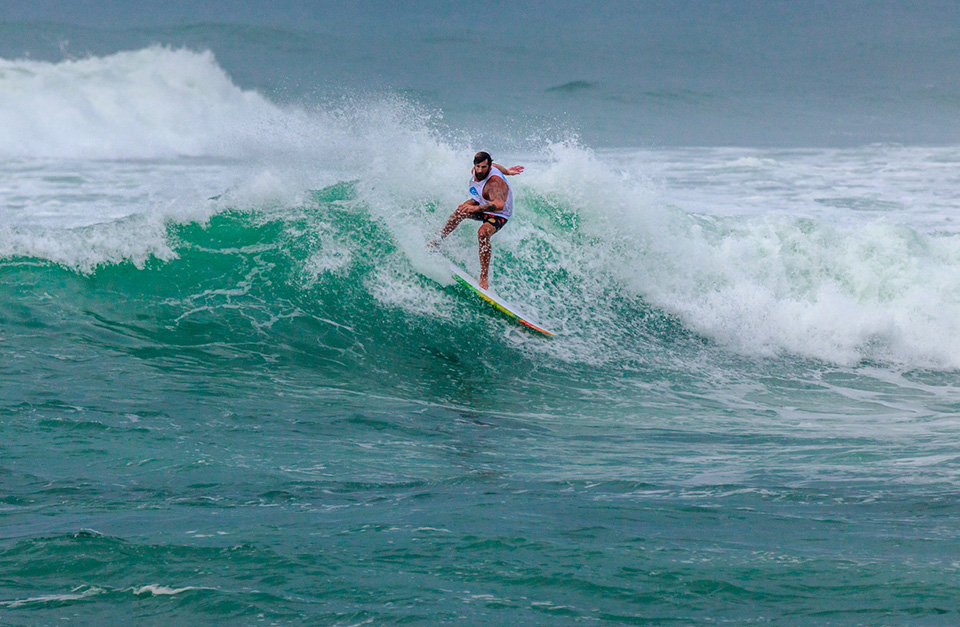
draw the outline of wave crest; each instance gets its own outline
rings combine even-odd
[[[54,63],[28,60],[0,60],[0,118],[0,156],[9,158],[36,157],[116,159],[188,156],[231,156],[281,147],[297,137],[308,119],[295,110],[282,109],[256,92],[240,89],[218,64],[212,53],[156,46],[144,49]]]

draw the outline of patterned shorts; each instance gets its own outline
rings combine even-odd
[[[501,216],[492,215],[487,213],[471,216],[472,219],[493,225],[496,229],[494,233],[498,232],[507,223],[508,219]]]

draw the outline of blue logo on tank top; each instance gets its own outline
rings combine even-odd
[[[470,187],[469,192],[473,195],[477,195],[478,192],[477,191],[475,187]]]

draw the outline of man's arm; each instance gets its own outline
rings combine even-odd
[[[481,206],[480,209],[485,212],[502,211],[508,198],[509,188],[504,180],[492,176],[483,189],[483,196],[490,203]]]
[[[506,167],[496,163],[492,163],[492,166],[499,170],[502,174],[507,175],[516,175],[522,173],[524,170],[524,166],[518,165],[507,168]]]

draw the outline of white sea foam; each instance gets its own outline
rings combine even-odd
[[[177,588],[155,584],[151,584],[132,588],[133,594],[139,596],[148,594],[152,596],[174,596],[189,591],[203,589],[192,586],[188,586]]]
[[[306,119],[292,111],[281,109],[256,92],[239,89],[217,63],[211,53],[155,47],[98,57],[52,63],[28,60],[0,60],[0,139],[0,156],[7,158],[26,157],[93,158],[104,159],[218,155],[230,156],[301,143]]]
[[[307,201],[306,191],[354,178],[363,203],[397,235],[397,242],[413,256],[422,248],[423,234],[417,231],[423,204],[437,200],[437,190],[455,190],[440,176],[420,177],[410,164],[424,172],[444,171],[438,164],[453,162],[453,151],[428,128],[431,117],[403,100],[387,98],[345,101],[333,108],[278,106],[260,94],[237,87],[209,52],[153,48],[57,63],[0,59],[0,106],[0,243],[0,258],[18,256],[43,258],[86,272],[104,264],[131,261],[140,266],[151,257],[167,260],[175,257],[163,227],[171,223],[201,222],[226,209],[270,210],[297,207]]]
[[[10,226],[0,224],[0,258],[19,257],[37,257],[85,272],[91,272],[101,265],[128,262],[142,268],[149,259],[171,260],[178,257],[167,241],[166,225],[162,221],[146,216],[136,216],[131,218],[94,226],[71,229],[58,229]]]
[[[912,366],[960,368],[960,239],[944,206],[954,175],[943,171],[938,180],[923,166],[958,150],[873,147],[855,150],[782,153],[751,162],[751,169],[767,170],[776,176],[758,178],[741,167],[726,170],[710,166],[730,159],[729,151],[669,151],[598,158],[588,151],[570,145],[555,154],[545,173],[530,178],[542,194],[559,196],[564,204],[577,207],[585,229],[597,238],[579,253],[580,264],[602,263],[603,269],[616,275],[623,286],[657,306],[680,316],[688,328],[749,354],[768,355],[785,352],[847,364],[870,358]],[[838,191],[845,197],[858,197],[863,203],[852,209],[823,202]],[[897,189],[876,172],[880,165],[909,184]],[[642,165],[655,159],[673,162],[645,169]],[[749,189],[764,190],[765,200],[758,203]],[[650,170],[660,170],[656,185],[650,182]],[[924,191],[919,184],[925,179],[931,187]],[[691,212],[686,204],[703,211]]]
[[[53,604],[57,604],[86,599],[107,592],[105,589],[94,586],[81,586],[73,589],[68,593],[43,595],[21,599],[17,599],[9,601],[0,601],[0,607],[6,607],[10,609],[15,609],[40,605]]]

